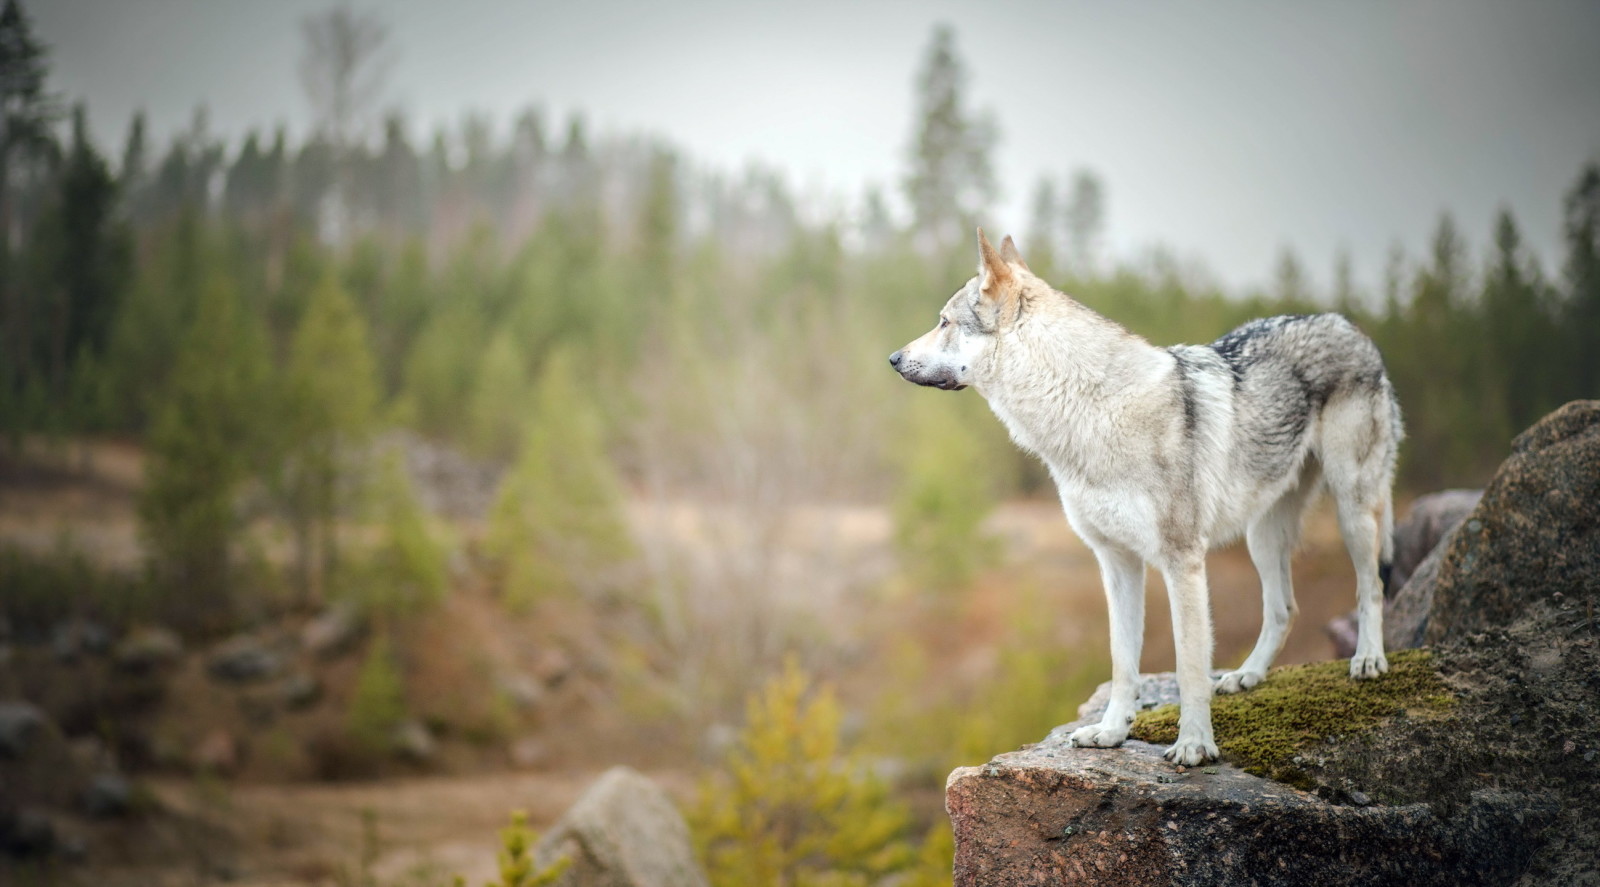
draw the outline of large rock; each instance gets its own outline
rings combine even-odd
[[[169,629],[157,626],[145,626],[131,630],[113,650],[113,660],[121,670],[136,673],[142,673],[177,661],[182,655],[183,645],[177,634]]]
[[[43,712],[35,706],[25,702],[0,702],[0,756],[18,759],[24,758],[33,744],[46,730],[47,720]]]
[[[535,849],[535,861],[543,867],[566,855],[573,862],[557,884],[573,887],[707,887],[707,878],[694,859],[686,824],[672,801],[658,785],[630,768],[616,767],[604,773],[544,836]]]
[[[351,649],[364,631],[364,623],[357,608],[348,602],[341,602],[335,604],[306,623],[301,632],[301,642],[306,650],[316,655],[328,658],[337,656]]]
[[[1426,804],[1387,807],[1343,806],[1250,774],[1226,763],[1179,772],[1161,757],[1163,748],[1131,739],[1119,749],[1078,749],[1067,738],[1082,721],[1055,729],[1042,743],[997,757],[984,766],[956,769],[947,782],[946,803],[957,840],[953,883],[959,887],[1004,887],[1069,883],[1089,887],[1176,885],[1320,885],[1485,885],[1510,883],[1526,866],[1537,845],[1530,839],[1544,821],[1528,815],[1525,799],[1482,791],[1465,814],[1444,820]]]
[[[1509,623],[1536,602],[1576,598],[1594,609],[1600,586],[1600,401],[1571,401],[1514,439],[1512,454],[1497,471],[1480,502],[1448,544],[1440,562],[1423,639],[1431,644]]]
[[[276,676],[284,668],[284,658],[262,639],[251,635],[238,635],[220,644],[211,654],[208,660],[208,670],[213,677],[226,682],[243,683],[265,680]]]
[[[1393,530],[1394,556],[1385,585],[1384,622],[1386,648],[1393,649],[1416,647],[1420,644],[1419,623],[1426,619],[1427,605],[1418,607],[1415,600],[1425,596],[1431,603],[1431,591],[1407,596],[1404,589],[1425,564],[1430,564],[1429,557],[1441,548],[1444,541],[1475,507],[1482,496],[1482,490],[1455,489],[1426,494],[1413,501],[1404,519]],[[1335,658],[1353,657],[1358,641],[1358,622],[1356,613],[1352,611],[1329,622],[1325,629],[1333,643]],[[1418,634],[1418,639],[1400,645],[1388,640],[1390,636],[1408,638]]]

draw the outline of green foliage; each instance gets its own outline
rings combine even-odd
[[[393,655],[388,633],[380,631],[373,640],[360,670],[347,713],[346,732],[365,752],[376,755],[391,749],[393,731],[407,715],[403,675]]]
[[[911,393],[910,415],[896,441],[905,451],[904,477],[893,503],[896,548],[906,572],[918,586],[947,591],[961,587],[994,558],[997,545],[979,529],[995,504],[994,475],[986,460],[991,457],[948,397],[939,398],[920,391]]]
[[[538,841],[538,835],[528,827],[526,813],[522,811],[512,811],[510,824],[500,831],[501,847],[498,855],[499,877],[497,881],[486,883],[486,887],[542,887],[556,883],[571,864],[570,858],[563,857],[546,866],[537,866],[531,851]]]
[[[527,422],[532,405],[532,388],[526,360],[512,332],[502,329],[490,341],[482,356],[468,410],[472,444],[481,455],[500,461],[508,461],[515,456],[522,430]]]
[[[909,814],[889,796],[886,786],[839,746],[840,711],[830,687],[815,688],[793,661],[748,703],[746,725],[725,760],[724,770],[702,783],[700,801],[691,813],[691,830],[715,887],[839,885],[868,884],[913,864],[915,852],[905,838]]]
[[[444,600],[448,586],[446,551],[431,529],[428,513],[417,497],[399,452],[390,451],[383,459],[372,494],[379,522],[380,539],[361,573],[362,602],[370,612],[386,616],[409,616],[438,605]]]
[[[361,459],[374,427],[378,400],[374,362],[367,346],[364,325],[354,303],[331,272],[315,287],[291,343],[281,424],[284,472],[281,489],[294,531],[302,594],[325,588],[338,561],[337,519],[355,499],[363,481]]]
[[[956,53],[954,31],[946,25],[936,28],[917,79],[917,121],[910,152],[911,168],[905,182],[906,195],[912,207],[917,228],[931,235],[941,248],[950,248],[970,233],[974,219],[995,199],[996,187],[990,155],[998,138],[992,115],[971,113],[966,106],[967,71]]]
[[[491,515],[483,549],[495,564],[506,599],[520,607],[548,594],[596,587],[606,571],[632,555],[633,544],[622,513],[622,488],[606,455],[598,420],[568,353],[560,352],[549,356],[536,393],[534,408],[527,424],[518,460],[503,482]]]
[[[1217,744],[1224,758],[1249,772],[1292,784],[1302,784],[1303,778],[1294,765],[1293,756],[1334,735],[1346,736],[1360,733],[1397,714],[1426,717],[1447,716],[1456,701],[1437,673],[1429,651],[1404,649],[1389,656],[1390,672],[1372,680],[1351,681],[1348,660],[1283,667],[1271,671],[1265,681],[1250,692],[1216,697],[1211,706]],[[1130,733],[1131,737],[1160,745],[1177,741],[1179,706],[1169,705],[1137,714]]]
[[[40,636],[72,616],[99,619],[113,626],[125,626],[135,622],[164,619],[164,599],[144,576],[104,568],[91,561],[69,538],[62,537],[52,550],[35,551],[10,544],[0,544],[0,614],[17,634]]]
[[[175,369],[149,435],[145,479],[138,501],[141,534],[156,581],[177,591],[197,607],[224,609],[231,593],[230,568],[242,521],[237,502],[241,489],[262,463],[266,430],[260,408],[269,396],[269,364],[260,323],[240,308],[236,296],[224,282],[215,281],[205,289],[196,316],[179,349]]]

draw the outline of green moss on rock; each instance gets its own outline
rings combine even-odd
[[[1212,713],[1215,738],[1224,759],[1251,773],[1308,789],[1311,781],[1295,764],[1294,756],[1333,737],[1346,737],[1369,730],[1397,715],[1428,718],[1447,716],[1456,700],[1440,679],[1428,650],[1403,650],[1389,656],[1390,672],[1373,680],[1351,681],[1346,660],[1285,667],[1273,670],[1261,684],[1245,693],[1214,696]],[[1169,744],[1177,740],[1179,708],[1174,704],[1139,713],[1130,730],[1132,738],[1156,744]]]

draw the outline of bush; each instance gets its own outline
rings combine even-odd
[[[937,590],[951,590],[964,585],[996,556],[996,542],[980,533],[981,525],[994,506],[995,498],[991,452],[970,426],[961,420],[958,407],[948,399],[919,396],[913,401],[904,439],[906,456],[903,478],[893,503],[894,542],[907,575],[917,585]]]
[[[909,867],[915,852],[905,838],[910,815],[889,796],[885,785],[839,748],[840,709],[828,687],[814,689],[793,661],[748,702],[747,724],[725,761],[725,771],[703,782],[700,801],[690,817],[696,843],[714,886],[865,884]]]
[[[361,603],[371,613],[380,617],[413,615],[443,602],[449,586],[445,549],[434,536],[429,524],[429,516],[416,495],[398,452],[391,452],[385,456],[373,493],[382,536],[357,582],[362,586]]]
[[[392,731],[407,715],[403,677],[393,656],[388,634],[380,632],[373,641],[359,673],[347,716],[347,731],[356,744],[370,754],[386,752],[392,747]]]

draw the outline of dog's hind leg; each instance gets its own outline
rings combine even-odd
[[[1322,461],[1329,488],[1336,503],[1339,527],[1356,574],[1358,639],[1349,674],[1356,679],[1373,678],[1388,671],[1383,638],[1383,585],[1380,575],[1380,556],[1391,552],[1392,543],[1379,537],[1392,519],[1391,484],[1398,430],[1391,403],[1384,397],[1350,396],[1329,404],[1322,419]]]
[[[1117,548],[1097,547],[1095,551],[1100,567],[1107,600],[1111,633],[1112,685],[1110,701],[1099,723],[1080,728],[1071,735],[1072,744],[1082,747],[1115,747],[1126,739],[1135,713],[1139,682],[1139,668],[1144,626],[1144,604],[1145,564],[1139,556]]]
[[[1227,694],[1249,689],[1261,682],[1282,648],[1298,610],[1292,584],[1291,559],[1299,540],[1304,512],[1314,497],[1321,482],[1321,470],[1314,460],[1308,460],[1296,485],[1289,490],[1250,527],[1247,533],[1247,546],[1261,582],[1263,599],[1263,627],[1254,649],[1239,668],[1222,676],[1214,686],[1217,693]]]
[[[1213,736],[1211,713],[1212,684],[1209,676],[1213,647],[1213,638],[1203,548],[1170,557],[1162,566],[1171,608],[1180,700],[1179,729],[1177,741],[1163,754],[1169,761],[1182,766],[1194,766],[1219,756]]]

